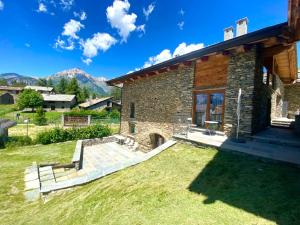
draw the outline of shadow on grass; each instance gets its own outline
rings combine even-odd
[[[204,204],[211,204],[218,200],[230,205],[264,218],[275,222],[281,225],[285,225],[300,224],[300,169],[278,164],[266,163],[250,156],[246,156],[227,152],[218,152],[217,154],[198,175],[188,187],[190,191],[207,196],[207,200],[204,200]]]

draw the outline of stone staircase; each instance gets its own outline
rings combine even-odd
[[[72,160],[72,163],[63,165],[58,164],[38,165],[35,162],[31,167],[26,168],[24,182],[25,180],[25,198],[29,201],[37,200],[41,194],[46,194],[50,192],[72,187],[84,184],[100,178],[107,175],[131,166],[138,164],[151,158],[167,148],[175,144],[177,142],[170,140],[150,152],[146,153],[139,151],[139,146],[133,137],[129,136],[125,137],[119,135],[115,135],[110,137],[99,139],[79,140],[76,145]]]
[[[277,118],[271,121],[271,126],[274,127],[288,128],[292,128],[293,126],[293,124],[295,120],[286,118]]]

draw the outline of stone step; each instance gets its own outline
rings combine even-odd
[[[276,145],[291,147],[298,147],[300,152],[300,143],[299,141],[287,140],[283,138],[282,139],[266,137],[259,136],[253,135],[255,136],[251,136],[251,140],[255,142],[262,143],[266,143]]]

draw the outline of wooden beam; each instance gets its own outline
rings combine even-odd
[[[263,57],[271,57],[280,53],[288,49],[289,47],[284,46],[280,45],[276,45],[278,46],[263,49]]]

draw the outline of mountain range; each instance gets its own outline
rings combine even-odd
[[[80,87],[85,87],[89,89],[90,91],[100,95],[106,95],[110,93],[111,89],[112,88],[108,86],[105,81],[108,80],[104,77],[93,77],[93,76],[78,68],[72,68],[74,69],[65,70],[46,77],[47,80],[51,79],[55,85],[59,82],[61,78],[66,78],[64,79],[70,80],[75,77]],[[37,84],[38,78],[33,78],[35,77],[22,75],[15,73],[2,73],[4,74],[0,74],[0,79],[5,79],[10,86],[13,82],[23,82],[27,84],[28,85],[33,85]]]

